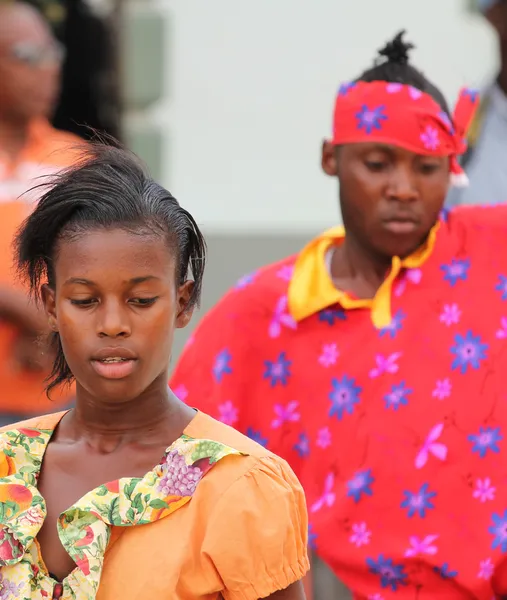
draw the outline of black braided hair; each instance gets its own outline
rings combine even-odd
[[[450,117],[449,108],[444,96],[436,86],[426,79],[422,73],[410,64],[410,51],[416,47],[412,44],[404,41],[405,30],[400,32],[379,51],[373,67],[365,71],[356,81],[370,82],[377,81],[383,81],[393,83],[399,83],[412,86],[421,91],[430,95]]]

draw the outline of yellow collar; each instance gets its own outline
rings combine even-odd
[[[325,232],[310,242],[301,252],[296,261],[293,275],[289,285],[288,294],[288,305],[291,316],[298,322],[326,308],[339,303],[344,309],[365,308],[371,309],[371,316],[373,324],[379,329],[388,326],[391,321],[391,297],[392,285],[403,268],[416,268],[422,265],[430,255],[433,249],[440,224],[438,222],[431,230],[425,244],[405,259],[393,256],[391,270],[372,299],[354,299],[345,292],[336,288],[326,266],[325,256],[328,249],[344,239],[345,231],[343,227],[335,227]]]

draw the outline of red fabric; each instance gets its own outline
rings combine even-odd
[[[419,154],[441,156],[451,156],[451,171],[456,174],[463,173],[455,158],[466,151],[465,135],[479,102],[479,96],[477,92],[467,89],[461,90],[452,121],[432,97],[411,86],[377,81],[377,82],[358,82],[342,85],[336,97],[333,127],[333,143],[337,145],[364,142],[375,142],[399,146]]]
[[[491,600],[495,593],[507,594],[507,440],[507,207],[467,208],[454,210],[442,223],[432,255],[420,269],[402,272],[392,291],[392,325],[380,331],[373,327],[369,309],[344,310],[334,305],[296,324],[287,311],[287,289],[295,256],[243,278],[201,322],[175,370],[171,384],[176,393],[188,403],[232,425],[288,460],[306,490],[311,522],[310,540],[319,555],[361,600],[466,600]]]

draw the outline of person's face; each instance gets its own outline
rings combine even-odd
[[[17,120],[28,121],[34,118],[50,118],[55,108],[60,90],[61,67],[63,52],[43,20],[34,11],[22,6],[10,5],[0,11],[0,116]]]
[[[434,157],[419,155],[398,147],[368,143],[351,144],[337,147],[325,141],[322,153],[322,167],[327,174],[337,176],[340,184],[340,202],[345,229],[367,248],[382,257],[407,256],[420,246],[437,220],[444,203],[449,185],[449,159],[445,157]]]
[[[59,333],[66,361],[76,380],[78,394],[85,394],[102,402],[127,402],[137,398],[146,392],[167,389],[168,371],[175,328],[187,326],[193,311],[186,309],[191,292],[193,281],[178,285],[176,258],[163,238],[155,235],[147,237],[119,229],[87,232],[70,240],[60,240],[54,265],[55,290],[44,284],[42,292],[51,328]]]

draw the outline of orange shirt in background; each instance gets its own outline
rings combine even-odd
[[[23,221],[29,214],[37,199],[37,191],[27,192],[39,184],[44,182],[44,178],[56,173],[61,169],[72,165],[80,155],[79,146],[84,142],[74,135],[56,130],[47,121],[35,121],[30,129],[28,141],[15,162],[9,161],[2,151],[2,143],[0,139],[0,288],[4,286],[21,288],[21,284],[16,278],[13,266],[13,253],[12,244],[15,233]],[[68,402],[73,391],[68,389],[60,393],[55,392],[51,403],[46,397],[44,391],[44,380],[49,373],[36,373],[21,369],[12,357],[13,343],[18,333],[15,327],[5,322],[0,322],[0,413],[9,413],[27,415],[54,410]]]

